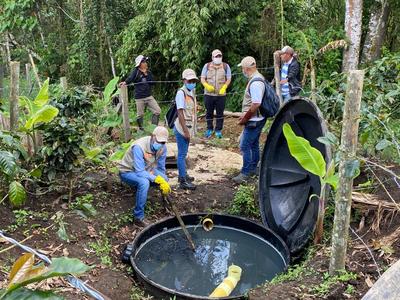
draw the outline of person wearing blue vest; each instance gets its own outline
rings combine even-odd
[[[242,103],[242,114],[239,120],[238,124],[244,126],[240,139],[240,149],[243,160],[242,168],[239,174],[233,178],[234,182],[239,184],[247,181],[252,176],[257,174],[257,167],[260,157],[259,139],[262,129],[266,122],[266,118],[259,113],[259,109],[265,92],[265,78],[258,72],[255,59],[250,56],[246,56],[238,66],[242,68],[243,74],[248,80]]]
[[[155,99],[152,95],[152,87],[154,84],[153,76],[148,67],[148,58],[142,55],[138,55],[135,60],[135,67],[125,81],[121,82],[120,85],[127,85],[133,83],[135,87],[135,96],[137,112],[137,123],[140,130],[144,130],[143,125],[143,119],[146,106],[152,113],[151,123],[157,126],[159,122],[159,118],[161,111],[160,107]]]
[[[148,192],[150,185],[158,184],[163,195],[168,195],[171,191],[166,174],[166,169],[165,165],[167,153],[166,143],[168,140],[168,131],[165,127],[159,126],[154,129],[152,136],[145,136],[135,141],[126,152],[122,159],[118,164],[119,173],[121,180],[131,186],[136,187],[136,203],[133,212],[134,220],[134,224],[141,227],[149,225],[145,219],[144,212]]]
[[[206,109],[206,113],[207,129],[204,135],[206,138],[210,138],[214,131],[214,126],[213,122],[214,118],[214,110],[216,110],[215,136],[218,138],[222,138],[222,134],[226,96],[226,91],[231,81],[231,70],[229,65],[222,61],[222,53],[219,49],[212,50],[212,61],[204,65],[201,74],[201,82],[204,87],[204,102]]]

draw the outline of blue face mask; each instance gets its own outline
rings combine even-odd
[[[196,83],[185,83],[186,88],[190,91],[194,89],[195,89],[196,85]]]
[[[156,142],[155,141],[152,145],[152,150],[156,152],[162,148],[163,144],[160,144]]]

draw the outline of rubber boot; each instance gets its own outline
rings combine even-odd
[[[196,188],[196,186],[192,183],[187,180],[186,177],[180,177],[179,180],[179,186],[181,189],[190,190],[195,190]]]
[[[138,117],[136,121],[137,121],[137,124],[139,128],[139,130],[143,131],[144,130],[143,123],[143,117]]]
[[[159,120],[160,115],[159,117],[159,115],[155,115],[153,114],[152,116],[151,123],[154,125],[158,126]]]
[[[187,173],[186,178],[186,180],[190,182],[193,182],[195,179],[196,178],[189,176]]]

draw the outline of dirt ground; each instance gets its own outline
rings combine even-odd
[[[84,170],[77,170],[72,177],[76,180],[71,192],[66,177],[58,179],[57,186],[53,186],[51,191],[42,195],[34,195],[39,187],[29,186],[31,192],[25,208],[16,213],[6,204],[1,207],[0,228],[6,230],[9,235],[18,240],[24,240],[25,244],[40,250],[45,254],[52,257],[66,256],[79,258],[86,263],[95,267],[81,278],[112,299],[118,300],[141,299],[150,299],[134,281],[130,267],[121,263],[120,256],[125,245],[133,240],[141,229],[133,225],[130,215],[134,202],[134,191],[128,186],[121,184],[117,176],[109,177],[104,170],[93,168],[83,175]],[[311,247],[293,261],[293,269],[298,263],[302,267],[288,273],[295,275],[280,283],[260,287],[248,293],[250,299],[359,299],[378,278],[377,268],[365,246],[355,235],[351,234],[352,240],[348,251],[347,270],[356,274],[355,278],[344,278],[328,284],[325,274],[329,265],[329,241],[319,247]],[[235,125],[236,119],[227,119],[224,139],[220,140],[201,141],[197,148],[197,153],[191,157],[191,174],[199,178],[197,190],[184,192],[174,188],[171,198],[175,203],[180,213],[203,212],[226,212],[231,203],[237,188],[230,179],[240,166],[237,144],[240,128]],[[398,216],[393,211],[369,207],[363,207],[354,212],[354,222],[352,226],[365,243],[371,248],[381,273],[400,257],[400,242],[396,236],[392,236],[390,246],[384,238],[399,230],[400,222]],[[22,253],[21,249],[13,248],[3,252],[11,245],[0,240],[0,288],[5,287],[7,275],[13,263]],[[74,203],[77,197],[91,195],[97,212],[95,217],[84,219],[72,210],[68,201],[70,192]],[[151,189],[146,209],[146,215],[150,221],[154,222],[170,215],[163,207],[158,191]],[[62,279],[55,279],[40,285],[41,290],[53,288],[68,299],[90,299],[71,287]],[[399,188],[391,177],[380,171],[376,170],[394,199],[400,200]],[[53,217],[62,214],[70,242],[61,240],[57,234],[59,226]],[[391,201],[385,191],[376,183],[368,190],[382,200]],[[211,162],[207,158],[215,152],[215,147],[230,151]],[[355,185],[370,179],[371,174],[363,174]],[[176,170],[168,170],[168,175],[172,177],[176,174]],[[400,168],[393,166],[392,170],[399,175]],[[332,216],[327,213],[327,224]],[[215,168],[219,163],[222,168]]]

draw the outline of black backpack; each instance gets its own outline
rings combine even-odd
[[[259,108],[259,111],[262,116],[267,118],[270,117],[274,117],[278,111],[280,106],[280,102],[279,98],[276,93],[271,84],[264,79],[257,77],[251,80],[249,85],[254,82],[259,81],[263,82],[265,86],[265,89],[263,97],[262,102]]]
[[[171,103],[169,108],[165,116],[165,122],[168,127],[172,129],[174,127],[174,123],[178,116],[177,108],[176,103],[174,98]]]

